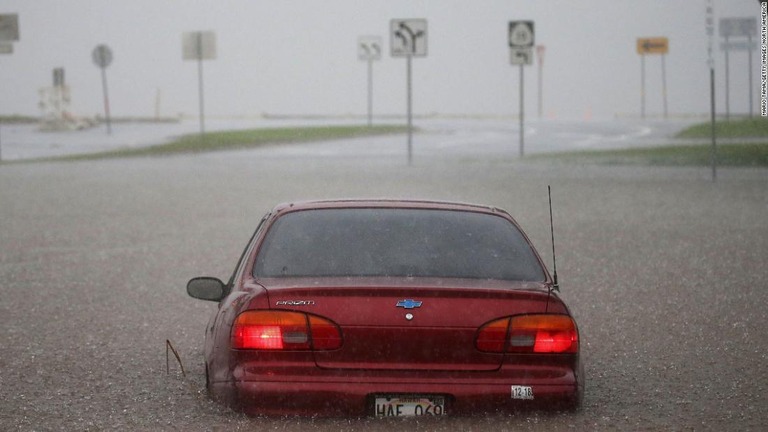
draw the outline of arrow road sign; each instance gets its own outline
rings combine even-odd
[[[534,21],[509,21],[509,46],[512,48],[532,48],[534,45]]]
[[[533,61],[533,48],[521,48],[515,47],[510,49],[510,63],[513,65],[531,65]]]
[[[418,57],[425,57],[427,54],[427,21],[424,19],[394,19],[390,21],[391,38],[390,43],[392,57],[405,57],[409,56]]]
[[[667,54],[669,49],[668,38],[664,37],[654,37],[652,38],[638,38],[636,43],[636,47],[637,53],[641,55],[650,54]]]
[[[358,50],[358,59],[363,61],[374,60],[381,60],[382,42],[381,37],[377,36],[362,36],[358,38],[357,52]]]

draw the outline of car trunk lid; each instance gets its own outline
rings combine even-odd
[[[496,281],[454,280],[405,278],[335,279],[326,281],[310,280],[291,280],[259,281],[268,289],[271,307],[282,309],[298,310],[330,319],[341,327],[343,338],[342,348],[332,351],[319,351],[314,354],[318,367],[333,369],[368,369],[486,371],[498,369],[502,361],[502,354],[482,353],[475,348],[475,338],[479,327],[490,321],[501,317],[524,313],[540,313],[545,311],[548,294],[543,284]]]

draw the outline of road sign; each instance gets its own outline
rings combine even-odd
[[[187,32],[182,34],[182,55],[184,60],[211,60],[216,58],[216,42],[215,33],[211,31],[204,31],[200,32]]]
[[[368,83],[367,90],[367,111],[368,127],[372,126],[373,120],[373,61],[381,60],[382,44],[382,38],[378,36],[359,36],[357,43],[357,50],[359,60],[367,62],[367,78]]]
[[[107,46],[102,44],[97,46],[96,46],[92,52],[92,58],[94,62],[97,66],[101,68],[105,68],[109,66],[113,59],[113,55],[111,49]]]
[[[0,43],[0,54],[12,54],[13,52],[13,44],[9,43]]]
[[[19,41],[19,33],[18,14],[0,14],[0,41]]]
[[[755,41],[750,42],[746,41],[729,41],[727,43],[723,41],[720,45],[720,49],[724,51],[753,51],[757,49],[757,42]]]
[[[535,39],[534,34],[534,22],[527,20],[525,21],[510,21],[508,24],[508,42],[510,49],[510,63],[513,65],[520,65],[520,70],[519,81],[520,87],[519,100],[520,104],[519,121],[519,152],[521,159],[524,154],[524,81],[524,65],[531,65],[533,62],[533,52]]]
[[[513,65],[531,65],[533,61],[533,48],[519,47],[510,48],[510,63]]]
[[[113,55],[111,50],[106,44],[100,44],[95,47],[92,52],[92,59],[96,66],[101,69],[105,116],[106,119],[107,133],[111,135],[111,125],[110,106],[108,92],[106,69],[111,63],[113,59]]]
[[[664,37],[653,37],[649,38],[638,38],[636,45],[637,53],[641,55],[652,54],[667,54],[669,49],[668,38]]]
[[[392,19],[390,22],[390,33],[391,37],[390,42],[391,56],[396,57],[425,57],[427,54],[427,23],[426,19]]]
[[[382,42],[381,36],[362,36],[358,38],[357,50],[358,54],[358,59],[362,61],[375,60],[381,60]]]
[[[532,48],[534,45],[534,21],[509,21],[509,46],[512,48]]]
[[[753,17],[751,18],[721,18],[719,22],[719,34],[723,37],[751,37],[757,35],[757,19]]]
[[[63,87],[65,84],[65,72],[64,68],[57,68],[53,69],[53,83],[54,87]]]

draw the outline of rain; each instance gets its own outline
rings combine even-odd
[[[766,360],[768,223],[768,173],[765,168],[721,167],[714,182],[707,166],[602,165],[533,158],[563,151],[665,146],[680,129],[708,120],[709,90],[704,2],[651,0],[638,5],[604,0],[532,2],[394,1],[265,2],[257,1],[4,1],[0,14],[18,14],[19,37],[9,54],[0,54],[0,370],[0,430],[392,430],[760,430],[767,423],[768,383],[762,370]],[[184,287],[189,278],[208,275],[226,280],[261,217],[277,203],[311,199],[373,197],[434,199],[493,205],[506,210],[519,222],[551,271],[552,259],[547,186],[551,185],[560,293],[579,325],[587,377],[586,398],[580,411],[519,410],[421,419],[247,417],[213,401],[206,395],[203,356],[205,328],[217,305],[189,298]],[[208,30],[216,33],[216,58],[203,62],[206,134],[223,130],[367,123],[366,66],[354,48],[359,36],[380,35],[386,48],[374,66],[373,123],[399,125],[406,123],[406,62],[389,54],[389,22],[397,18],[425,18],[428,24],[428,56],[413,59],[414,152],[409,164],[405,133],[161,156],[66,161],[34,159],[164,144],[200,130],[197,64],[182,58],[183,33]],[[536,63],[525,67],[526,157],[519,157],[518,68],[509,64],[508,21],[534,20],[537,44],[546,45],[542,111],[538,112]],[[55,68],[62,68],[69,93],[67,112],[87,123],[79,130],[40,131],[46,112],[39,89],[53,86]],[[637,37],[668,36],[667,74],[669,117],[663,117],[659,58],[647,58],[647,119],[640,116],[640,61],[635,45]],[[737,116],[749,112],[745,54],[731,55],[730,107]],[[106,43],[115,57],[107,68],[112,125],[106,130],[101,71],[92,58],[93,48]],[[716,17],[759,17],[758,2],[713,0]],[[718,112],[725,108],[724,53],[715,47]]]

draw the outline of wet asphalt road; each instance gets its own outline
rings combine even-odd
[[[252,151],[149,159],[0,166],[0,430],[392,430],[762,430],[768,422],[768,338],[765,334],[768,300],[768,170],[721,170],[717,184],[710,181],[708,169],[586,167],[524,163],[503,158],[416,158],[409,168],[402,157],[297,158]],[[204,327],[215,305],[186,297],[185,281],[200,274],[227,278],[258,219],[277,202],[315,198],[360,197],[402,197],[456,200],[497,205],[510,211],[524,227],[549,264],[551,260],[546,185],[552,184],[562,297],[568,302],[581,327],[588,379],[585,406],[577,413],[523,412],[464,418],[383,421],[372,419],[250,419],[209,402],[203,390],[202,348]],[[166,374],[166,339],[178,349],[187,375],[184,379],[174,359]]]

